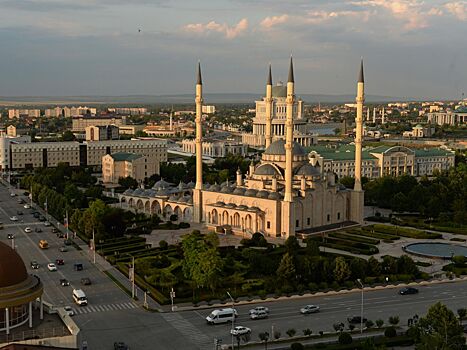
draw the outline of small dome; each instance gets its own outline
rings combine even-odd
[[[203,185],[203,187],[205,190],[209,190],[211,186],[209,183],[207,183]]]
[[[236,205],[233,203],[229,203],[224,207],[229,208],[236,208]]]
[[[138,188],[134,190],[133,195],[135,195],[139,196],[143,194],[144,192],[144,190],[140,188]]]
[[[321,174],[319,170],[319,169],[308,163],[303,165],[296,171],[295,175],[316,176],[320,176]]]
[[[273,192],[268,195],[268,199],[276,200],[280,200],[281,199],[281,195],[280,194],[276,192]]]
[[[245,189],[240,187],[238,187],[234,189],[233,194],[242,195],[246,194],[245,193]]]
[[[12,286],[23,282],[28,279],[28,276],[26,268],[22,259],[17,252],[2,242],[0,242],[0,288]]]
[[[179,202],[186,203],[189,201],[190,197],[188,196],[184,196],[180,198],[179,201]]]
[[[257,192],[257,190],[253,189],[249,189],[245,191],[245,195],[248,196],[256,196]]]
[[[283,139],[279,139],[270,144],[268,148],[265,150],[264,154],[269,155],[285,155],[285,140]],[[293,155],[304,156],[306,155],[306,151],[304,149],[299,143],[295,142],[293,142]]]
[[[274,166],[270,164],[264,164],[262,165],[261,165],[257,168],[256,169],[254,173],[256,175],[266,175],[270,176],[275,175],[280,175],[280,174]]]
[[[268,198],[269,194],[269,192],[264,190],[262,190],[258,192],[257,195],[258,198]]]
[[[164,181],[166,180],[161,179],[154,184],[153,189],[166,188],[171,186],[174,184]]]
[[[219,185],[217,184],[215,184],[210,187],[210,191],[215,192],[219,192],[221,189]]]
[[[124,195],[132,195],[133,194],[133,190],[132,189],[128,189],[124,191],[123,194]]]
[[[168,190],[166,189],[159,189],[156,194],[158,196],[168,196],[170,194]]]
[[[242,210],[246,210],[249,208],[247,206],[243,205],[239,205],[237,208],[237,209]]]
[[[225,203],[221,201],[219,201],[214,204],[217,206],[225,206]]]
[[[225,186],[221,188],[220,192],[223,193],[231,193],[232,191],[232,189],[230,187],[226,186]]]
[[[177,201],[178,200],[178,196],[174,194],[169,197],[169,201]]]

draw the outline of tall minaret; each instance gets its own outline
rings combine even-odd
[[[383,106],[381,114],[381,124],[385,124],[385,110]]]
[[[370,119],[370,110],[371,109],[367,108],[367,116],[366,121],[368,121],[369,123]]]
[[[358,191],[362,190],[361,182],[362,150],[363,119],[364,88],[363,60],[362,59],[360,70],[357,86],[357,94],[356,101],[357,105],[356,116],[356,126],[355,149],[355,181],[354,190]]]
[[[202,223],[202,189],[203,185],[202,174],[202,164],[203,166],[202,157],[202,106],[203,102],[202,91],[202,82],[200,62],[198,62],[198,67],[196,89],[196,95],[195,99],[196,107],[196,137],[195,141],[196,147],[196,182],[195,187],[193,191],[193,216],[194,222],[198,223]]]
[[[282,206],[282,232],[284,232],[286,238],[295,234],[295,225],[293,195],[293,172],[293,126],[293,109],[295,100],[294,89],[294,84],[293,61],[291,56],[287,86],[286,111],[286,120],[285,159],[286,164],[285,173],[285,187],[284,200]]]
[[[376,107],[374,107],[373,110],[373,123],[376,123]]]
[[[272,140],[272,100],[272,80],[271,63],[269,66],[269,71],[267,83],[266,88],[266,99],[265,97],[266,109],[265,142],[265,146],[266,148],[271,144]]]
[[[362,150],[363,119],[364,88],[363,58],[361,62],[360,72],[357,85],[357,91],[356,104],[357,102],[356,125],[355,150],[355,183],[354,188],[350,195],[351,195],[350,220],[358,223],[363,224],[364,210],[364,192],[362,189],[361,179],[362,157]]]

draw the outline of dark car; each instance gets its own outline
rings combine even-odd
[[[351,317],[348,317],[347,320],[349,324],[361,324],[362,322],[362,318],[359,316],[355,316]],[[363,323],[366,323],[367,319],[365,318],[363,318]]]
[[[58,229],[56,228],[52,228],[52,233],[58,233]]]
[[[21,210],[17,210],[17,215],[23,215],[23,212]]]
[[[42,231],[42,229],[38,227],[36,227],[34,231],[37,233],[41,233]]]
[[[30,265],[32,269],[38,269],[39,267],[39,263],[38,265],[37,261],[34,260],[30,262]]]
[[[38,219],[38,220],[42,222],[46,221],[45,217],[40,215]]]
[[[129,350],[129,346],[127,345],[123,342],[114,342],[114,350]]]
[[[33,212],[32,214],[34,218],[39,218],[40,216],[41,215],[37,212]]]
[[[70,284],[70,282],[66,279],[60,279],[60,285],[63,286],[69,286]]]
[[[399,290],[399,294],[402,295],[418,294],[418,289],[411,287],[406,287]]]
[[[55,265],[64,265],[64,260],[62,259],[56,259],[55,263],[57,264]]]
[[[85,278],[81,278],[81,284],[84,285],[91,285],[91,280],[87,277],[83,277]]]
[[[75,271],[79,271],[83,270],[83,264],[81,263],[75,263],[74,265],[74,269]]]
[[[14,234],[8,233],[7,236],[8,239],[13,239],[14,238]]]

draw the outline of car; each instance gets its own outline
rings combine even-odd
[[[114,350],[129,350],[129,346],[123,342],[114,342]]]
[[[411,287],[406,287],[399,290],[399,294],[402,295],[418,294],[418,289]]]
[[[8,239],[14,239],[14,234],[8,233],[7,236]]]
[[[351,316],[353,317],[348,317],[347,320],[349,324],[357,324],[366,323],[367,319],[365,318],[364,317],[362,321],[362,318],[359,316]]]
[[[65,246],[61,246],[59,249],[60,252],[67,252],[68,250],[69,249]]]
[[[39,218],[40,216],[41,215],[37,212],[33,212],[32,214],[34,218]]]
[[[42,231],[42,229],[38,227],[37,227],[33,230],[37,233],[41,233]]]
[[[14,193],[10,193],[11,198],[12,197],[15,197],[17,195]]]
[[[30,194],[30,193],[26,191],[24,192],[23,193],[24,196],[29,196]]]
[[[301,314],[307,314],[316,313],[320,311],[320,307],[317,305],[313,305],[309,304],[311,305],[307,305],[301,308],[300,311]]]
[[[12,221],[18,221],[18,220],[17,216],[11,216],[10,219]]]
[[[83,270],[83,264],[81,263],[74,263],[74,269],[75,271],[79,271]]]
[[[47,266],[48,270],[51,271],[57,271],[57,268],[55,264],[53,263],[48,263]]]
[[[47,221],[45,221],[44,224],[44,226],[48,227],[51,226],[51,223]]]
[[[32,207],[30,205],[26,203],[23,207],[25,209],[29,209]]]
[[[40,215],[39,214],[38,220],[42,222],[46,221],[45,217]]]
[[[39,265],[37,261],[34,260],[30,262],[30,265],[32,269],[38,269],[40,265]]]
[[[255,309],[250,309],[249,312],[250,315],[254,313],[260,312],[264,312],[269,313],[269,309],[266,307],[262,306],[258,306],[258,307],[253,308]]]
[[[60,285],[63,286],[69,286],[70,284],[70,282],[66,279],[62,278],[64,279],[60,279]]]
[[[25,233],[31,233],[32,231],[33,230],[29,227],[26,227],[24,230]]]
[[[86,277],[82,278],[81,279],[81,284],[84,285],[91,285],[91,281],[90,278]]]
[[[58,257],[55,261],[56,265],[64,265],[64,260],[59,258]]]
[[[52,233],[58,233],[58,229],[54,227],[53,229],[52,227]]]
[[[19,210],[17,210],[17,215],[23,215],[23,212]]]
[[[267,312],[265,311],[256,311],[258,312],[250,313],[250,319],[254,320],[259,319],[264,319],[268,317],[269,316]]]
[[[249,334],[251,333],[251,329],[247,327],[241,326],[235,326],[232,330],[231,328],[230,334],[235,335],[233,336]]]
[[[69,306],[64,306],[64,310],[67,315],[70,316],[74,316],[75,314],[74,310]]]

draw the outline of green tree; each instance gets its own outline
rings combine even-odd
[[[346,332],[343,332],[339,334],[338,340],[339,344],[343,345],[347,345],[352,343],[353,341],[351,334],[350,334]]]
[[[280,283],[282,283],[289,286],[294,284],[296,279],[296,270],[294,262],[292,256],[288,252],[283,255],[283,256],[277,270],[277,277]]]
[[[351,274],[351,271],[347,263],[343,257],[337,257],[335,260],[335,266],[333,274],[334,274],[334,278],[338,283],[342,283],[343,282],[349,278]]]
[[[298,252],[300,248],[300,245],[298,240],[295,236],[291,236],[287,238],[284,244],[285,247],[287,251],[290,255],[295,256]]]
[[[430,307],[425,317],[420,318],[420,319],[416,326],[416,350],[459,350],[464,349],[465,344],[465,340],[463,336],[463,329],[455,315],[455,314],[444,305],[439,302]]]
[[[76,138],[72,131],[68,130],[66,130],[62,135],[61,139],[63,140],[61,141],[75,141],[76,139]]]
[[[390,324],[394,326],[398,324],[400,320],[398,316],[390,316],[388,320]]]
[[[118,180],[118,184],[123,187],[128,189],[129,188],[136,189],[138,186],[138,182],[133,178],[129,176],[124,178],[122,177],[121,176]]]

